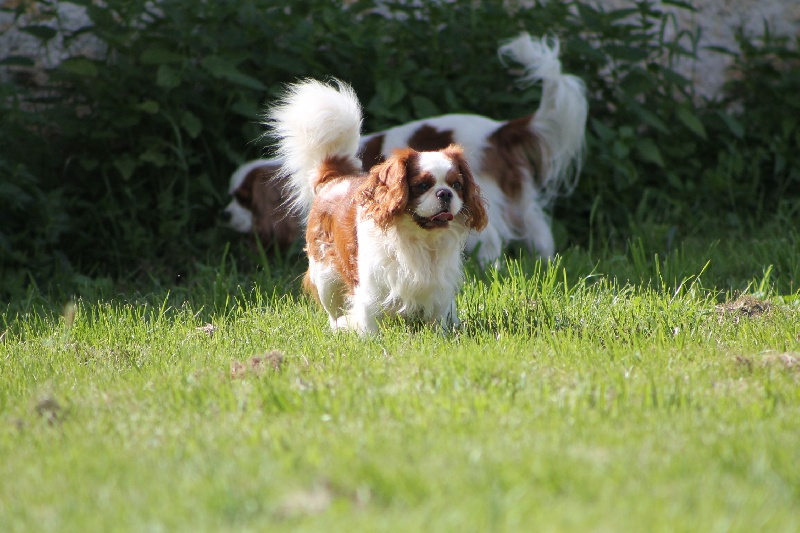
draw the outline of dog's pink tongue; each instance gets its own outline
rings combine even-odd
[[[452,213],[448,212],[442,212],[430,218],[432,219],[430,220],[444,220],[449,221],[453,220],[454,216]]]

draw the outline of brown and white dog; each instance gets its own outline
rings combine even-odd
[[[243,233],[254,233],[260,244],[267,250],[275,247],[284,252],[297,240],[302,230],[300,219],[288,207],[286,194],[284,190],[284,182],[279,177],[281,162],[276,159],[259,159],[247,163],[239,167],[231,176],[229,193],[233,198],[224,211],[225,222],[230,228]]]
[[[511,241],[521,241],[529,250],[547,258],[553,257],[555,249],[547,210],[558,195],[571,192],[577,180],[582,158],[588,107],[583,82],[575,76],[562,73],[558,41],[532,38],[525,32],[499,48],[499,55],[522,65],[524,69],[519,81],[526,83],[543,81],[543,94],[537,111],[533,114],[506,121],[498,121],[478,115],[454,114],[415,121],[361,138],[359,150],[363,171],[387,159],[395,148],[409,147],[419,151],[443,149],[451,144],[460,145],[487,202],[489,219],[484,231],[470,233],[466,247],[469,252],[475,249],[479,260],[484,266],[500,257],[503,247]],[[283,162],[280,158],[253,161],[239,168],[231,178],[231,192],[234,198],[225,211],[234,228],[244,232],[255,231],[263,242],[291,242],[298,233],[296,222],[285,223],[288,216],[285,207],[263,197],[283,199],[279,190],[281,182],[276,176]]]
[[[304,283],[327,311],[332,329],[345,328],[368,334],[376,332],[383,317],[397,316],[449,328],[457,323],[456,296],[463,279],[463,250],[470,230],[480,231],[486,226],[487,216],[479,188],[474,180],[461,148],[454,144],[440,151],[418,151],[408,148],[395,150],[386,160],[364,173],[359,158],[361,111],[357,97],[349,86],[336,80],[336,87],[312,79],[290,86],[285,96],[267,114],[283,162],[282,175],[286,174],[290,203],[306,226],[306,249],[309,265]]]

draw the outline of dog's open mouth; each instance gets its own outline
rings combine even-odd
[[[414,221],[421,227],[425,229],[446,228],[449,226],[449,222],[454,219],[454,215],[449,211],[442,211],[430,217],[423,217],[414,212],[411,213]]]

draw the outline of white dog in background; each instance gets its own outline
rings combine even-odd
[[[531,251],[547,258],[554,256],[555,248],[547,210],[558,195],[571,192],[576,182],[581,165],[588,108],[584,86],[579,78],[562,72],[557,40],[534,39],[525,32],[498,48],[500,56],[521,64],[524,70],[519,80],[524,83],[543,82],[542,98],[535,113],[507,121],[499,121],[478,115],[454,114],[420,120],[362,137],[358,151],[364,171],[388,158],[395,148],[409,147],[418,151],[439,150],[453,144],[459,144],[487,203],[488,223],[482,231],[470,234],[466,246],[469,252],[477,248],[477,257],[482,264],[488,264],[499,258],[505,245],[513,241],[521,242]],[[232,175],[231,190],[234,198],[225,211],[240,231],[255,231],[265,245],[277,239],[282,243],[292,242],[299,234],[299,224],[279,224],[288,216],[284,207],[265,197],[284,199],[274,192],[282,187],[282,181],[276,176],[283,163],[280,158],[252,161]],[[257,200],[260,207],[252,209]]]

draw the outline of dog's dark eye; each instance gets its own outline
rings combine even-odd
[[[430,188],[430,184],[426,182],[423,182],[416,185],[415,184],[415,189],[419,192],[421,193],[426,191]]]
[[[460,191],[463,189],[463,185],[459,182],[455,182],[454,184],[453,182],[452,188],[456,191]]]

